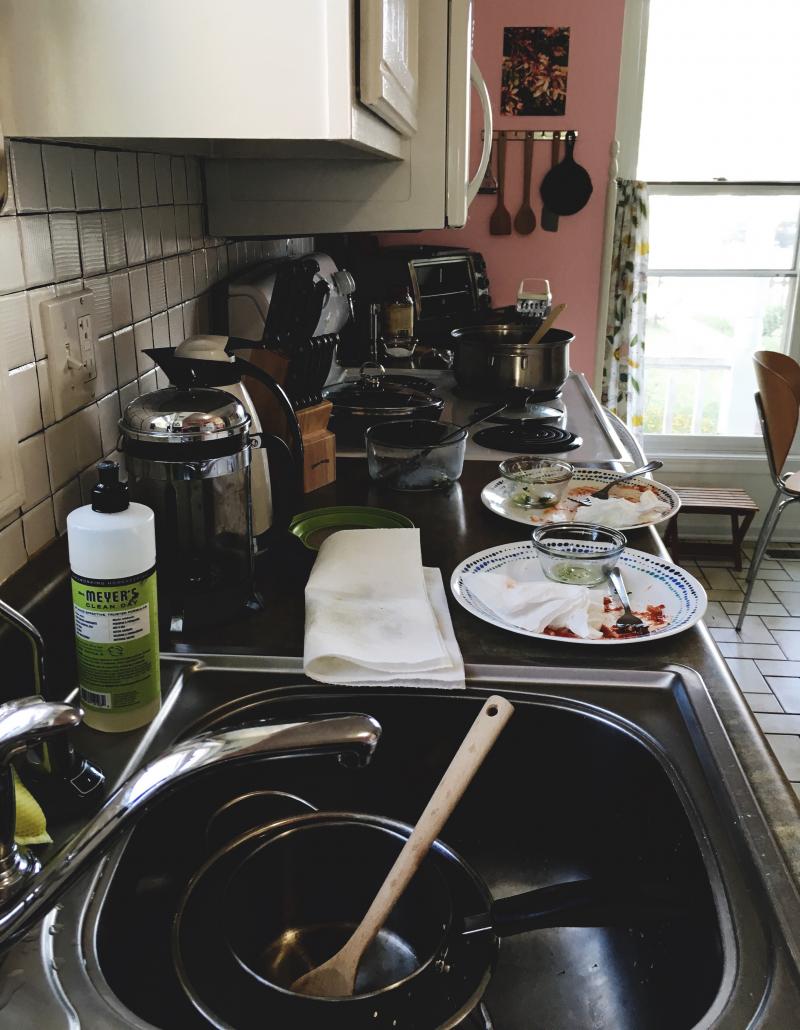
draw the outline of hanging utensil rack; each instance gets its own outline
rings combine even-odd
[[[579,131],[566,129],[562,130],[507,130],[494,130],[492,133],[492,139],[497,140],[502,136],[509,142],[524,141],[531,138],[535,141],[551,141],[554,139],[565,140],[568,132],[573,132],[576,139],[579,138]],[[481,139],[485,139],[485,130],[481,130]]]

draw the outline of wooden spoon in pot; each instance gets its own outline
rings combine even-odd
[[[329,960],[297,979],[291,986],[293,992],[316,997],[337,998],[352,995],[359,966],[364,953],[375,938],[501,732],[514,711],[512,704],[501,696],[493,695],[486,702],[471,727],[360,924],[345,945]]]
[[[566,308],[566,304],[562,303],[552,308],[549,314],[528,342],[527,346],[536,346],[546,334]]]

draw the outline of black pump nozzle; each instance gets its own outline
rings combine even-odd
[[[98,482],[92,489],[91,498],[92,510],[104,513],[116,513],[126,510],[129,506],[129,494],[127,484],[119,480],[119,465],[116,461],[104,460],[97,464]]]

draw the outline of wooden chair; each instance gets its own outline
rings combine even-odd
[[[800,471],[790,472],[782,471],[796,432],[800,410],[800,365],[788,355],[760,350],[754,356],[755,368],[758,390],[755,396],[770,472],[776,492],[761,529],[748,573],[746,590],[736,628],[741,630],[757,574],[773,532],[785,507],[800,499]]]

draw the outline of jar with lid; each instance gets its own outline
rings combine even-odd
[[[402,284],[393,287],[381,307],[383,343],[387,353],[392,356],[401,357],[410,356],[415,348],[414,330],[415,308],[413,299],[407,286]]]

